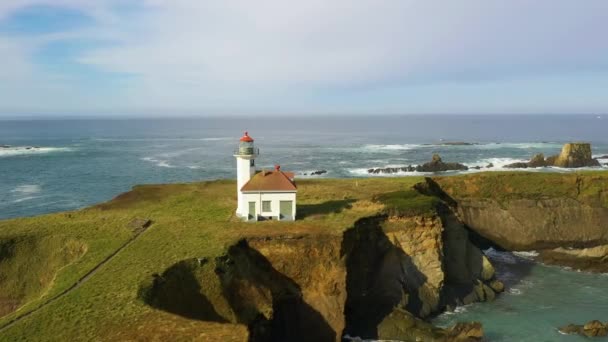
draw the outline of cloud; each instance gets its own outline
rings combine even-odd
[[[243,0],[223,1],[156,0],[134,1],[21,0],[0,5],[0,20],[26,6],[51,4],[79,10],[95,19],[95,25],[53,39],[78,39],[101,43],[89,47],[73,58],[73,64],[89,66],[107,75],[128,75],[132,79],[120,90],[124,98],[121,105],[127,108],[194,108],[242,106],[301,106],[301,101],[314,101],[320,93],[328,93],[399,88],[420,85],[485,82],[583,72],[606,71],[608,67],[608,41],[600,38],[608,29],[608,2],[601,0],[578,2],[562,0],[514,1],[465,0],[461,1],[366,0],[250,1]],[[12,56],[28,57],[32,50],[13,48]]]

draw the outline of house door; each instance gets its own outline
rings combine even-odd
[[[248,214],[249,212],[248,218],[250,219],[254,219],[257,217],[256,212],[256,202],[249,202],[248,205],[249,205],[249,209]]]
[[[292,215],[293,209],[293,201],[280,201],[280,218],[283,219],[289,220],[293,219]]]

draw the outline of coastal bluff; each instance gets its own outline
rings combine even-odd
[[[605,172],[586,172],[571,174],[543,174],[489,173],[466,177],[439,177],[427,180],[427,184],[440,196],[450,201],[458,216],[468,228],[501,248],[511,251],[539,251],[541,261],[585,270],[604,272],[608,271],[608,180]]]
[[[508,250],[536,250],[548,260],[565,265],[584,262],[598,270],[604,268],[608,232],[606,222],[608,173],[596,171],[565,174],[499,172],[447,177],[410,177],[371,179],[312,179],[299,181],[298,216],[295,222],[266,221],[255,223],[242,222],[234,217],[234,182],[225,180],[199,183],[138,186],[108,202],[76,211],[0,221],[0,307],[0,335],[8,340],[35,340],[40,333],[58,340],[149,340],[296,341],[341,341],[344,336],[409,341],[481,341],[484,328],[477,322],[464,322],[448,328],[433,327],[427,320],[435,315],[469,303],[491,301],[505,289],[483,249],[491,246]],[[12,272],[22,265],[36,265],[36,254],[57,259],[50,267],[27,267],[25,272]],[[31,245],[33,253],[23,253]]]

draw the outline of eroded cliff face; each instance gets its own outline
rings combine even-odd
[[[605,176],[593,174],[541,174],[481,175],[477,177],[461,177],[428,179],[425,189],[449,203],[460,220],[470,229],[502,248],[513,251],[534,250],[540,252],[540,259],[548,263],[567,266],[585,270],[605,272],[608,268],[608,187],[608,180]]]
[[[385,320],[397,310],[403,309],[419,318],[424,318],[443,311],[446,307],[494,299],[497,292],[502,291],[502,284],[495,279],[494,270],[489,261],[478,248],[469,241],[468,231],[449,210],[439,215],[405,217],[378,217],[365,220],[345,233],[343,249],[347,258],[347,298],[345,312],[347,334],[364,338],[391,338],[395,336],[382,336],[381,331],[399,331],[399,320]],[[433,336],[439,340],[446,338],[444,334],[422,329],[418,336]],[[420,328],[426,325],[402,321],[402,323]]]
[[[491,199],[458,199],[458,213],[463,222],[470,228],[504,248],[510,250],[533,250],[563,247],[584,247],[608,243],[608,209],[603,207],[595,207],[570,198],[551,198],[547,199],[516,199],[501,203]]]
[[[441,311],[448,305],[493,299],[495,292],[488,286],[494,279],[493,269],[486,258],[468,239],[467,232],[454,216],[450,218],[431,215],[410,217],[393,217],[379,216],[362,219],[341,235],[321,235],[317,234],[247,238],[228,248],[226,254],[217,258],[203,258],[184,261],[175,265],[142,287],[142,297],[151,306],[191,318],[222,323],[243,324],[249,327],[249,341],[340,341],[345,334],[367,338],[379,338],[382,332],[408,331],[408,336],[433,336],[433,341],[448,341],[453,332],[433,328],[419,319]],[[389,318],[406,316],[399,310],[410,312],[414,316],[406,321]]]

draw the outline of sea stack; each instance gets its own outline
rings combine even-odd
[[[564,145],[561,152],[557,157],[553,163],[554,166],[569,168],[585,167],[590,166],[600,166],[600,164],[597,160],[592,158],[591,146],[590,143],[576,142],[572,143],[568,143]]]
[[[567,168],[592,167],[597,167],[601,166],[600,162],[592,157],[591,147],[590,143],[578,142],[571,143],[566,143],[562,148],[562,150],[559,155],[550,156],[545,159],[544,154],[541,153],[536,155],[528,162],[519,162],[510,164],[503,166],[506,168],[524,168],[533,167],[531,168],[553,166]]]

